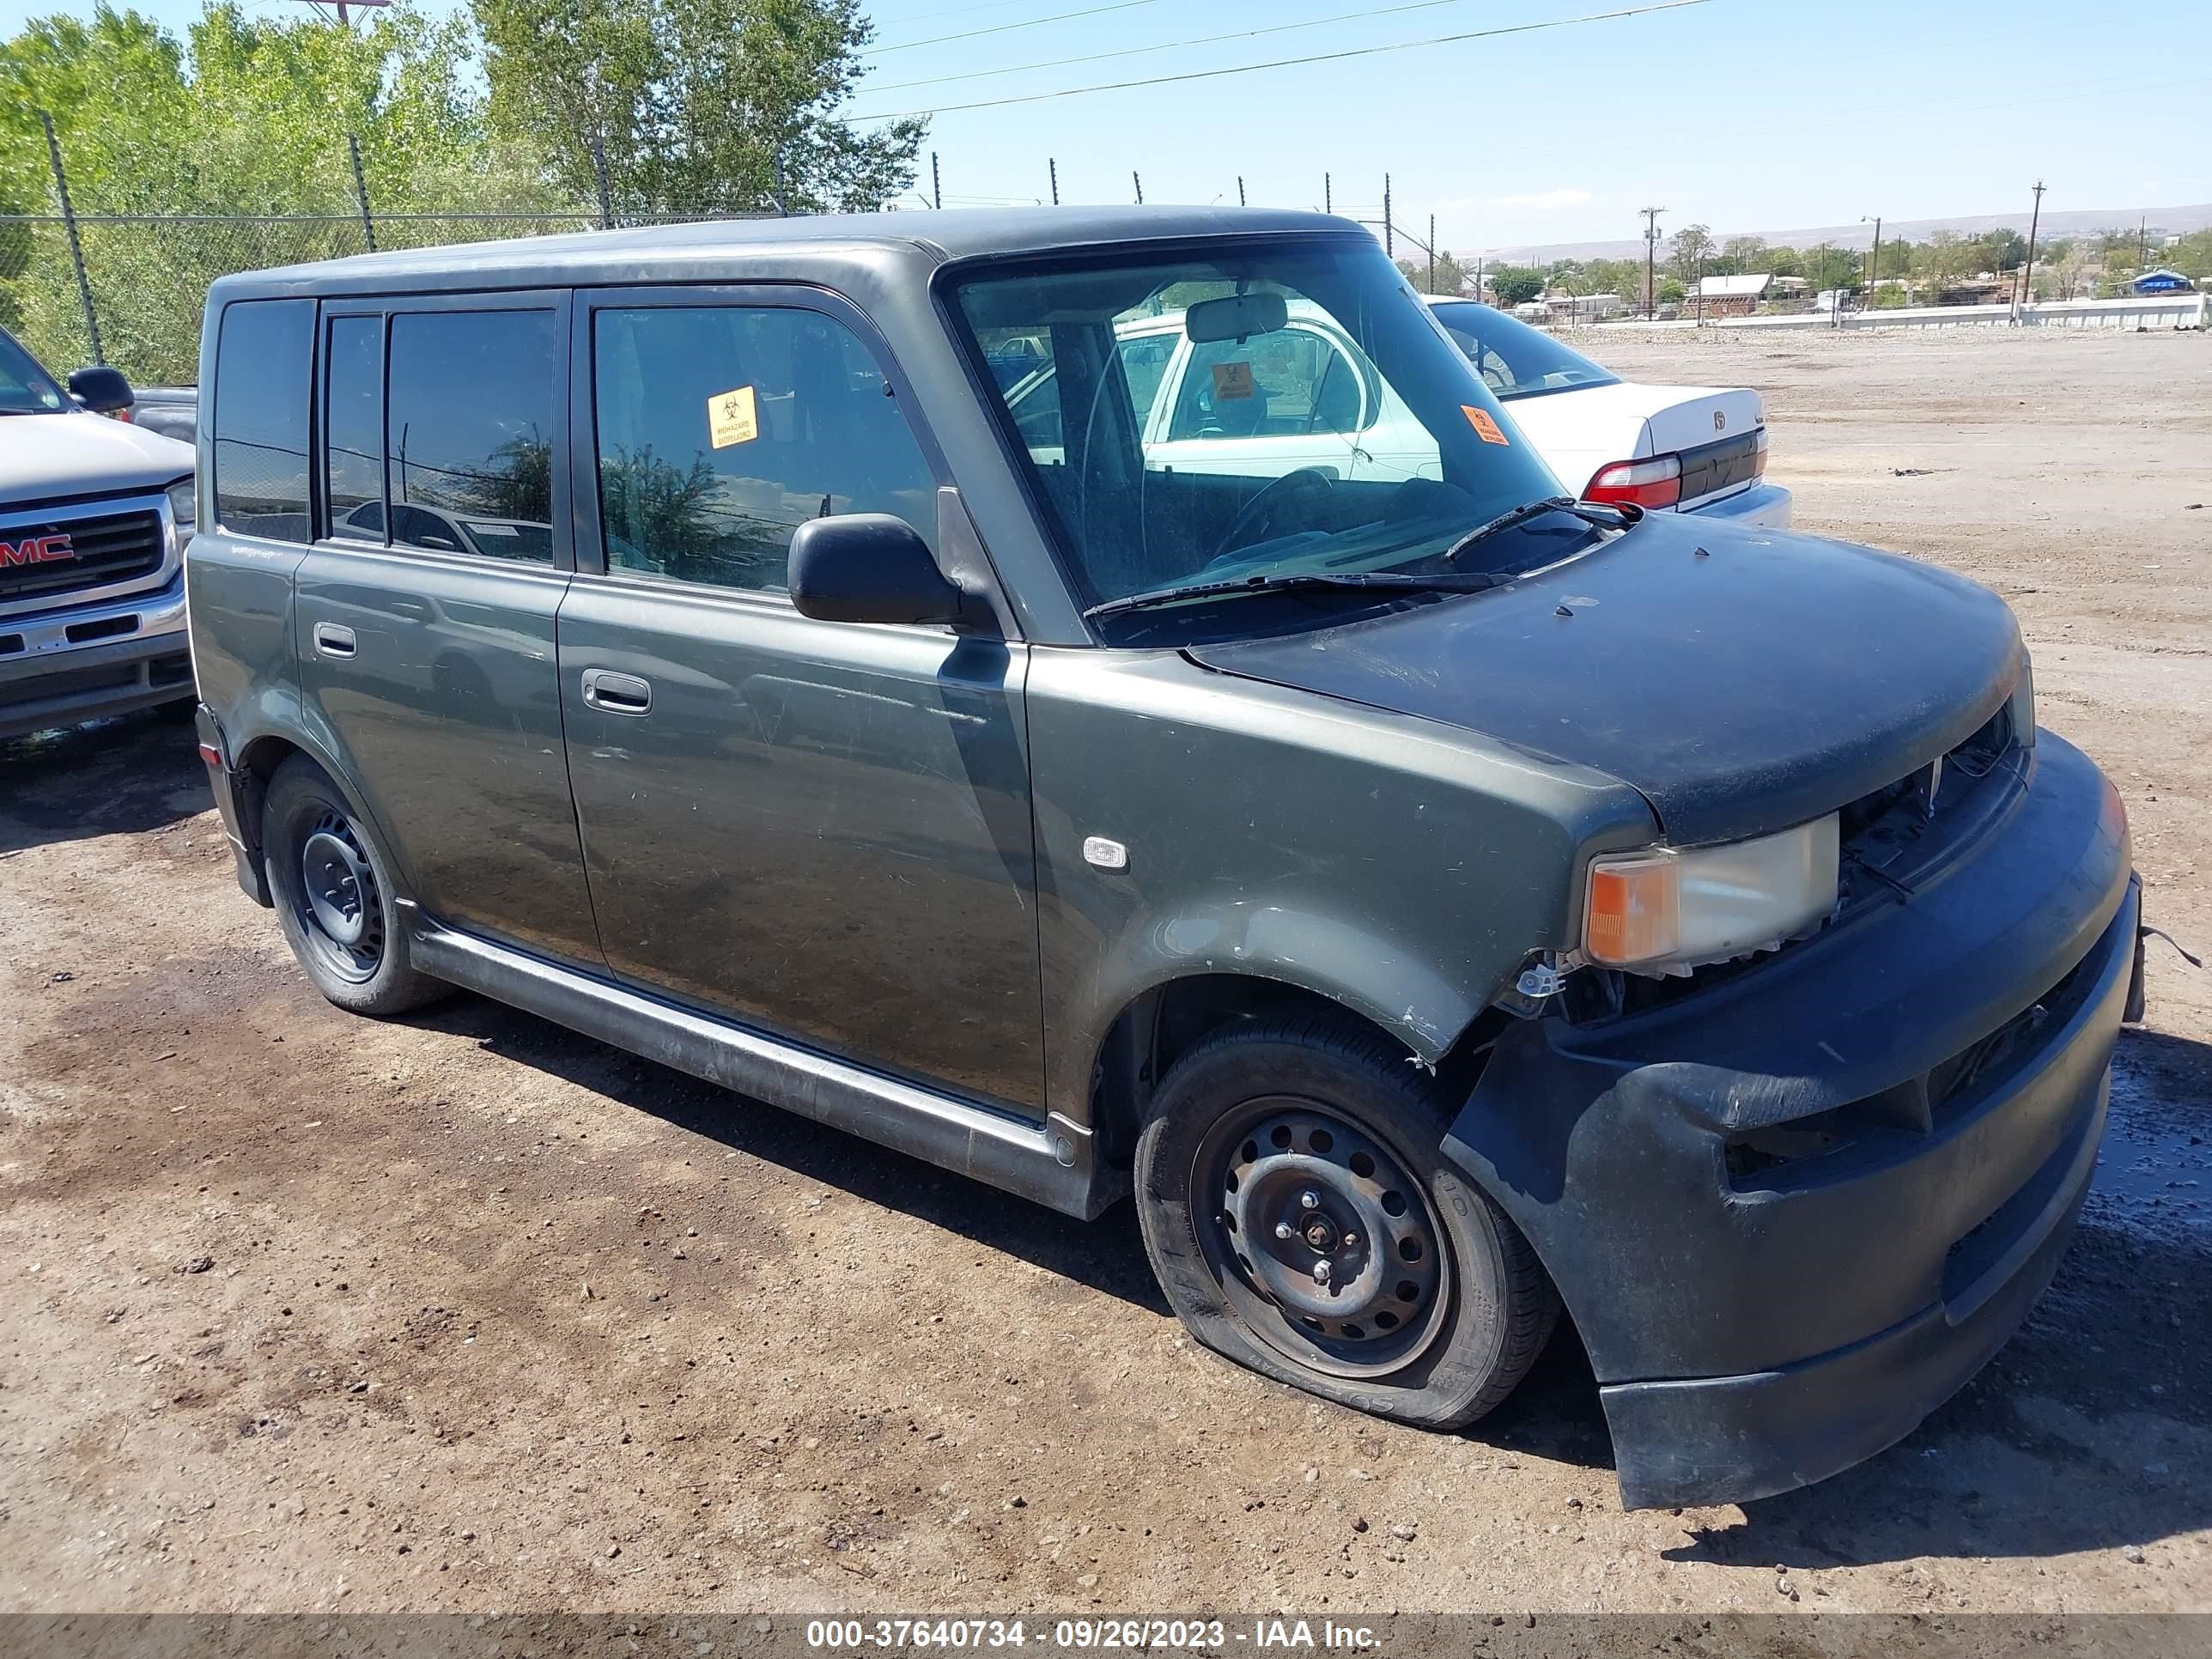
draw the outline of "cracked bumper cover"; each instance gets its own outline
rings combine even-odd
[[[1998,823],[1904,901],[1870,910],[1749,973],[1654,1012],[1581,1029],[1550,1018],[1509,1030],[1448,1135],[1445,1149],[1516,1218],[1553,1273],[1589,1351],[1612,1431],[1624,1502],[1631,1508],[1747,1501],[1820,1480],[1895,1443],[1972,1376],[2021,1322],[2051,1277],[2089,1184],[2106,1107],[2110,1058],[2136,960],[2137,901],[2124,812],[2112,787],[2079,750],[2040,733],[2029,779]],[[1986,1069],[1942,1102],[1927,1128],[1865,1123],[1863,1105],[1940,1069],[2003,1028],[2019,1033]],[[1832,1113],[1848,1127],[1828,1154],[1731,1170],[1733,1139]]]

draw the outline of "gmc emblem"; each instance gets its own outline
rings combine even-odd
[[[70,560],[76,556],[68,533],[55,533],[42,537],[30,536],[14,543],[0,540],[0,568]]]

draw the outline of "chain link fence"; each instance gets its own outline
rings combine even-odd
[[[197,378],[200,322],[208,287],[223,275],[384,251],[710,219],[763,216],[756,211],[630,213],[611,200],[596,147],[597,200],[579,204],[382,212],[372,199],[353,135],[336,151],[337,177],[350,179],[337,211],[246,214],[106,210],[108,204],[73,200],[64,149],[48,126],[51,203],[40,211],[0,213],[0,320],[49,368],[62,374],[87,363],[111,363],[137,385],[191,384]],[[140,198],[160,191],[151,181],[125,185],[125,194]],[[325,167],[319,193],[327,204],[335,182]]]
[[[620,225],[751,216],[698,215],[611,216],[596,207],[565,211],[236,216],[46,214],[0,216],[0,321],[56,374],[98,361],[112,364],[139,385],[190,384],[196,379],[201,313],[209,284],[227,273],[390,250],[585,231]]]

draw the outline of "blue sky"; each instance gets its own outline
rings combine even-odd
[[[2109,9],[2057,0],[2021,0],[1992,12],[1889,0],[1713,0],[1674,10],[1249,73],[972,110],[946,106],[1565,19],[1638,4],[1622,0],[875,0],[878,37],[854,113],[939,109],[927,148],[939,155],[945,205],[1045,198],[1048,156],[1057,159],[1063,201],[1130,201],[1135,169],[1149,202],[1235,202],[1239,174],[1254,204],[1318,207],[1328,172],[1338,210],[1377,218],[1388,172],[1398,222],[1455,249],[1635,237],[1642,204],[1665,204],[1662,230],[1698,220],[1721,232],[2005,211],[2027,212],[2029,185],[2045,179],[2049,209],[2123,209],[2212,202],[2212,113],[2187,54],[2152,49],[2204,34],[2212,5],[2185,0],[2116,23]],[[51,9],[89,12],[91,0],[0,0],[0,32]],[[1248,37],[1047,68],[1026,65],[1257,30]],[[147,0],[140,6],[175,28],[198,11],[198,0]],[[305,9],[294,0],[248,0],[274,14]]]

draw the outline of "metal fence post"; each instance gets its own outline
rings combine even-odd
[[[1392,221],[1392,197],[1390,175],[1386,173],[1383,201],[1383,222],[1386,257],[1395,258],[1395,246]]]
[[[1133,169],[1132,176],[1136,204],[1141,205],[1144,201],[1140,175]]]
[[[778,216],[789,216],[788,197],[783,161],[780,150],[774,154],[774,170],[776,186],[776,205]]]
[[[368,251],[373,252],[377,251],[374,223],[356,136],[349,131],[347,136],[351,166],[360,208],[362,222]]]
[[[593,137],[590,146],[599,206],[600,227],[603,230],[612,228],[611,198],[603,145],[599,138]]]
[[[1237,179],[1238,196],[1240,207],[1248,205],[1247,202],[1244,179],[1240,174]]]
[[[932,151],[931,157],[933,190],[932,193],[933,207],[937,210],[942,210],[941,176],[939,172],[938,152]]]
[[[1048,157],[1048,161],[1050,180],[1052,204],[1055,206],[1060,205],[1060,197],[1057,182],[1056,159]]]
[[[90,354],[95,366],[106,363],[80,239],[55,130],[49,112],[40,110],[40,118],[43,127],[88,332]]]

